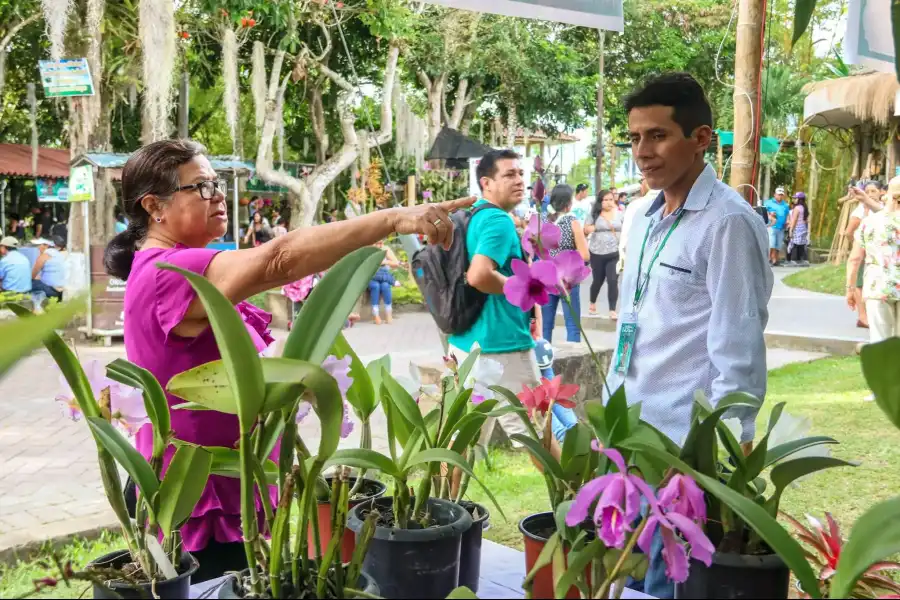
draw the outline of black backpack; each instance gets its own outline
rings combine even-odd
[[[469,262],[466,241],[468,227],[474,215],[483,210],[495,209],[502,210],[499,206],[488,203],[471,210],[458,211],[450,216],[454,226],[453,241],[449,251],[438,245],[428,245],[416,252],[412,258],[412,267],[415,278],[425,302],[437,325],[446,334],[460,334],[469,330],[476,322],[482,311],[488,295],[467,284],[466,278]]]

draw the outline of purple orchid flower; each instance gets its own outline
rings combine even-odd
[[[345,402],[343,406],[343,421],[342,421],[340,437],[343,439],[347,438],[352,432],[354,428],[354,424],[350,417],[348,406],[349,405]]]
[[[109,389],[109,415],[111,423],[127,434],[132,436],[145,424],[150,422],[144,402],[141,390],[122,384],[111,379],[106,376],[106,367],[97,360],[92,360],[83,367],[94,398],[99,403],[103,391]],[[83,415],[74,393],[64,377],[61,373],[59,377],[61,392],[54,398],[60,405],[64,416],[74,421],[80,420]]]
[[[429,200],[432,198],[433,194],[431,190],[423,190],[422,195],[423,199]]]
[[[346,399],[347,393],[353,383],[353,379],[349,376],[351,364],[351,357],[347,356],[342,359],[338,359],[334,356],[330,355],[323,361],[322,366],[335,380],[337,384],[343,400],[343,413],[344,415],[341,430],[341,437],[346,438],[352,432],[354,424],[350,419],[349,411]],[[310,413],[312,406],[309,402],[304,401],[300,403],[296,417],[296,423],[301,423]]]
[[[504,287],[504,294],[507,300],[512,304],[527,312],[533,308],[535,304],[542,305],[549,301],[549,293],[555,290],[558,284],[558,273],[555,263],[548,261],[540,261],[530,266],[523,261],[515,259],[511,265],[514,275],[506,280]]]
[[[584,260],[577,250],[563,251],[551,260],[556,264],[559,277],[561,290],[567,295],[574,287],[584,281],[591,273],[591,269],[585,265]]]
[[[536,255],[540,258],[545,259],[550,259],[550,251],[559,247],[561,235],[561,229],[555,224],[548,222],[541,222],[539,215],[533,215],[528,224],[523,234],[522,245],[525,252],[532,257]]]
[[[620,549],[624,547],[626,540],[626,533],[633,530],[632,525],[640,515],[642,495],[652,502],[657,503],[652,490],[640,477],[628,473],[623,457],[616,449],[603,449],[599,450],[608,457],[618,469],[618,473],[609,473],[586,483],[579,491],[566,517],[566,524],[572,527],[580,525],[588,516],[589,509],[594,502],[599,497],[592,520],[598,527],[598,536],[607,547]]]

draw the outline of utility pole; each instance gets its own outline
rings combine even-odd
[[[597,99],[596,149],[595,182],[595,195],[602,187],[602,163],[604,151],[603,143],[604,113],[604,59],[605,31],[598,28],[599,42],[599,73]]]
[[[758,97],[760,82],[760,64],[762,53],[762,32],[765,0],[739,0],[739,9],[736,37],[734,108],[734,133],[730,183],[750,204],[755,204],[758,195],[751,189],[754,166],[758,164],[759,142],[759,131],[756,125],[760,121]]]

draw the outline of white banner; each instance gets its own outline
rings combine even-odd
[[[624,30],[623,0],[423,0],[426,2],[454,8],[510,16],[561,22],[575,25],[620,32]]]
[[[891,0],[849,0],[847,28],[843,45],[845,62],[864,66],[884,72],[894,72],[895,68],[894,44],[891,19]]]

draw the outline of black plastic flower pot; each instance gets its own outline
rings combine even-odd
[[[172,579],[156,582],[154,586],[150,583],[133,584],[118,580],[110,580],[100,583],[93,583],[93,598],[98,599],[147,599],[157,597],[163,600],[189,598],[190,594],[191,577],[199,567],[197,560],[190,553],[184,552],[177,568],[178,576]],[[87,568],[119,570],[133,561],[128,550],[120,550],[102,556],[88,563]]]
[[[472,519],[468,511],[454,502],[430,498],[427,502],[427,509],[434,522],[432,527],[403,529],[386,526],[377,526],[364,560],[362,569],[375,579],[383,597],[396,599],[417,598],[444,598],[458,586],[462,536],[472,527]],[[366,517],[375,508],[383,515],[392,513],[393,497],[384,497],[355,506],[349,514],[348,527],[359,535]]]
[[[241,587],[239,582],[242,581],[249,576],[249,569],[240,573],[240,578],[232,574],[228,576],[216,591],[216,598],[223,600],[230,600],[241,599],[246,596],[246,592]],[[370,596],[379,596],[380,592],[378,587],[373,578],[365,573],[360,573],[359,579],[357,583],[356,589]],[[286,590],[285,598],[300,597],[300,594],[293,594],[291,590]]]
[[[675,585],[675,599],[721,599],[726,600],[758,598],[764,598],[776,600],[787,600],[789,591],[790,571],[782,559],[776,554],[757,555],[744,555],[725,553],[714,553],[711,567],[692,559],[688,579],[683,583]]]
[[[467,587],[477,593],[480,575],[481,555],[483,531],[489,524],[490,512],[482,505],[467,501],[463,501],[459,503],[472,517],[473,523],[469,530],[463,534],[461,543],[460,566],[458,585]]]

